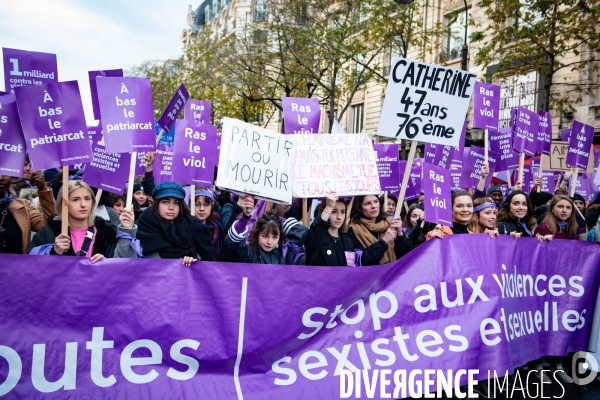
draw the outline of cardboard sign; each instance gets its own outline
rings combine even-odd
[[[566,160],[567,165],[571,166],[571,167],[586,168],[591,154],[592,144],[594,133],[594,129],[592,126],[584,124],[578,121],[574,121],[569,141],[569,148]]]
[[[156,144],[154,129],[154,109],[152,101],[152,92],[149,78],[96,77],[99,106],[102,119],[107,150],[112,153],[154,151]]]
[[[185,84],[181,84],[177,91],[172,98],[159,119],[158,124],[165,132],[169,131],[175,122],[178,116],[183,109],[185,104],[190,97],[188,92],[184,85]]]
[[[174,157],[173,166],[173,180],[181,184],[190,184],[198,186],[205,186],[212,187],[214,178],[217,129],[215,126],[207,124],[196,124],[192,122],[181,120],[177,122],[175,130],[176,139],[173,152]]]
[[[392,62],[392,68],[389,79],[379,125],[377,131],[377,135],[459,147],[460,134],[464,124],[464,118],[469,108],[470,98],[474,88],[476,75],[468,72],[420,62],[399,57],[395,57]]]
[[[319,129],[321,115],[321,111],[318,99],[314,98],[300,98],[282,97],[282,101],[284,120],[284,133],[289,134],[297,134],[318,133]]]
[[[550,157],[542,157],[542,164],[543,170],[562,171],[568,171],[572,168],[568,165],[567,167],[566,158],[568,154],[569,143],[565,141],[552,141],[550,152]],[[594,153],[590,151],[590,156],[588,162],[588,168],[579,172],[594,173]]]
[[[16,102],[16,98],[14,94],[6,94],[0,96],[0,175],[16,176],[19,177],[23,175],[24,169],[26,151],[26,147]]]
[[[447,226],[452,226],[452,216],[451,183],[450,172],[446,169],[425,163],[423,166],[423,186],[425,198],[424,203],[426,221]]]
[[[259,198],[281,203],[291,203],[294,175],[294,165],[296,154],[296,146],[294,137],[287,136],[231,118],[224,118],[223,122],[221,148],[216,185],[223,189],[252,194]],[[371,147],[371,155],[373,158],[373,152]]]
[[[193,122],[197,124],[210,124],[211,120],[211,102],[203,100],[189,100],[185,104],[184,120]]]
[[[394,143],[392,144],[375,144],[374,149],[376,153],[377,166],[381,190],[384,191],[394,192],[399,190],[400,182],[400,172],[398,166],[398,145]]]
[[[112,70],[88,71],[92,103],[94,117],[97,121],[101,118],[100,113],[100,109],[98,103],[98,99],[96,81],[96,77],[123,77],[123,69],[115,69]]]
[[[64,82],[24,86],[15,89],[17,105],[29,156],[34,170],[45,169],[90,162],[92,158],[91,150],[84,112],[77,81]]]
[[[57,63],[56,55],[54,54],[29,51],[7,48],[3,48],[3,59],[5,87],[6,92],[11,93],[15,93],[15,88],[30,85],[40,85],[54,82],[58,82]]]
[[[473,96],[474,100],[474,111],[473,128],[489,129],[498,129],[499,116],[500,110],[500,105],[501,87],[498,85],[490,84],[482,82],[476,82]]]
[[[323,197],[329,192],[335,192],[340,196],[349,196],[373,194],[379,195],[381,190],[374,151],[372,141],[364,134],[313,135],[307,134],[303,135],[296,135],[296,162],[294,170],[294,196],[302,198]]]

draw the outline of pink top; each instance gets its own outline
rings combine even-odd
[[[88,230],[86,229],[76,229],[70,228],[70,236],[73,250],[76,253],[81,250],[86,234]],[[93,237],[89,248],[87,253],[87,257],[91,257],[93,254],[93,248],[95,239],[97,232],[96,226],[94,228],[94,237]]]

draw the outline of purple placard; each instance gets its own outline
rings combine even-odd
[[[5,175],[17,177],[22,177],[24,168],[26,151],[26,147],[18,111],[15,95],[13,94],[0,95],[0,175]]]
[[[462,154],[462,153],[464,149],[464,145],[466,136],[466,132],[468,120],[466,119],[465,118],[459,141],[459,146],[457,147],[456,148],[458,154]]]
[[[166,132],[162,131],[162,128],[156,123],[155,127],[156,131],[156,138],[163,132],[156,148],[156,157],[154,165],[153,174],[155,183],[157,184],[168,181],[173,181],[173,150],[174,148],[176,124],[171,127],[170,131]],[[143,173],[145,172],[145,165],[143,165]]]
[[[99,134],[101,129],[101,125],[100,122],[98,126],[87,126],[88,137],[89,137],[90,141],[91,143],[95,135]]]
[[[590,181],[588,175],[594,175],[592,174],[588,174],[582,173],[578,175],[576,181],[576,193],[580,194],[587,202],[592,198],[593,192],[593,181]]]
[[[91,95],[94,119],[98,120],[101,118],[100,111],[98,103],[98,99],[96,81],[96,77],[123,77],[123,69],[115,69],[113,70],[106,70],[92,71],[88,71]]]
[[[449,170],[456,148],[449,146],[426,143],[425,146],[425,155],[424,162]]]
[[[406,188],[404,201],[409,201],[417,198],[420,196],[421,188],[421,173],[422,169],[421,165],[415,165],[414,160],[410,171],[410,175],[407,184]],[[405,171],[407,160],[399,160],[399,166],[400,186],[401,186],[403,178]]]
[[[566,128],[568,129],[562,129],[560,132],[562,141],[569,142],[570,137],[571,133],[571,128]]]
[[[282,97],[282,101],[284,120],[284,133],[289,134],[295,134],[318,133],[320,124],[321,112],[318,99],[314,98],[302,98]]]
[[[489,131],[489,150],[498,154],[499,158],[496,167],[496,171],[505,171],[511,169],[517,168],[519,163],[519,154],[513,150],[512,143],[513,138],[512,137],[511,128],[502,128],[498,131],[492,130]]]
[[[452,212],[451,189],[451,179],[449,171],[441,167],[425,163],[423,166],[423,190],[425,195],[424,204],[426,219],[429,222],[448,226],[452,227]]]
[[[34,170],[45,169],[90,162],[92,157],[84,112],[77,81],[62,82],[19,87],[15,89],[16,99],[28,153]]]
[[[524,165],[523,170],[523,177],[522,190],[527,193],[531,190],[532,187],[535,182],[535,178],[532,174],[530,165]],[[518,172],[518,168],[512,172],[511,178],[511,182],[514,186],[520,179],[517,178]]]
[[[554,171],[543,171],[542,176],[542,180],[541,191],[552,193],[556,192],[555,191],[556,182],[557,176],[561,173]],[[540,160],[539,156],[531,159],[531,164],[532,178],[535,184],[535,180],[539,174]]]
[[[210,124],[211,120],[211,102],[203,100],[194,100],[188,99],[185,105],[184,120],[193,122],[197,124]]]
[[[587,350],[592,337],[592,320],[597,294],[600,257],[596,244],[564,240],[542,243],[526,237],[516,241],[505,234],[491,241],[487,235],[450,235],[441,240],[430,240],[394,263],[366,268],[314,268],[200,261],[185,269],[179,259],[108,259],[92,266],[87,257],[0,255],[0,293],[4,294],[0,334],[3,348],[3,377],[14,377],[3,388],[7,398],[150,399],[185,399],[208,398],[259,400],[340,399],[340,376],[334,375],[339,361],[363,370],[367,362],[374,368],[376,360],[391,360],[386,369],[412,371],[429,369],[458,377],[457,370],[478,370],[475,381],[512,374],[515,368],[545,355]],[[438,297],[436,310],[425,299],[444,283],[456,286],[468,276],[474,288],[457,292],[464,305],[446,308]],[[497,285],[495,277],[509,279],[507,267],[518,277],[537,279],[538,295],[519,297],[517,287]],[[525,335],[514,336],[507,319],[529,314],[537,316]],[[551,294],[552,281],[567,282],[562,297]],[[379,398],[379,380],[374,380],[375,397]],[[457,385],[467,384],[465,372]],[[413,388],[423,379],[418,373]],[[390,394],[395,384],[384,386]],[[417,338],[440,338],[436,342]],[[398,350],[398,340],[407,358]],[[435,390],[435,378],[429,388]],[[235,383],[239,373],[241,385]]]
[[[188,92],[184,84],[181,84],[177,91],[174,95],[161,116],[158,121],[158,125],[166,132],[170,131],[171,128],[175,122],[179,114],[183,109],[185,104],[190,97]]]
[[[516,122],[513,137],[513,149],[518,152],[531,156],[535,155],[537,145],[536,144],[540,122],[539,123],[540,118],[538,114],[523,107],[519,106],[517,109]]]
[[[16,87],[31,85],[40,85],[54,82],[58,82],[57,63],[56,54],[19,50],[20,49],[3,48],[3,57],[4,71],[5,89],[7,92],[14,93]]]
[[[424,150],[424,162],[432,164],[435,158],[435,154],[437,147],[437,145],[432,143],[425,143]]]
[[[96,133],[91,137],[92,145],[92,161],[86,165],[84,175],[84,181],[93,187],[117,194],[123,194],[128,177],[131,155],[130,153],[117,153],[111,154],[106,152],[105,142],[101,120],[98,127],[93,127]]]
[[[471,146],[465,155],[462,163],[463,167],[462,173],[460,179],[460,187],[468,189],[477,187],[477,186],[482,176],[482,168],[485,158],[484,154],[485,152],[483,148],[476,146]],[[484,186],[489,187],[497,161],[501,156],[488,150],[488,156],[489,174],[485,182]]]
[[[400,173],[398,159],[399,152],[398,151],[398,145],[394,143],[395,144],[373,144],[375,153],[376,151],[377,166],[381,190],[390,192],[398,190],[400,185]]]
[[[540,122],[538,132],[536,143],[536,152],[545,155],[550,155],[551,144],[552,140],[552,126],[551,113],[547,112],[541,109],[538,113]]]
[[[590,125],[584,124],[578,121],[574,121],[572,129],[572,133],[570,136],[568,153],[566,159],[566,163],[568,166],[581,168],[585,171],[588,166],[590,154],[592,148],[592,144],[594,132],[594,128]]]
[[[502,191],[503,198],[507,198],[506,197],[509,193],[509,188],[508,184],[501,184],[499,185],[498,185]]]
[[[152,94],[150,80],[146,78],[128,77],[97,77],[96,81],[101,117],[103,124],[107,151],[114,153],[154,151],[156,146],[153,111]]]
[[[199,125],[189,121],[178,121],[175,128],[175,134],[177,138],[174,147],[173,176],[173,180],[181,184],[192,184],[198,186],[205,186],[212,187],[214,181],[217,128],[213,125],[205,124]]]
[[[216,150],[215,159],[215,163],[218,167],[219,162],[221,145],[221,136],[217,136],[216,139]]]
[[[500,106],[501,87],[497,85],[480,82],[476,82],[474,88],[473,96],[474,102],[474,114],[473,127],[475,128],[488,129],[498,129]]]

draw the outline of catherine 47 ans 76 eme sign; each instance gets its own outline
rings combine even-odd
[[[458,147],[460,139],[460,135],[473,91],[476,75],[468,72],[420,62],[399,57],[395,57],[393,61],[382,112],[378,128],[377,135]]]

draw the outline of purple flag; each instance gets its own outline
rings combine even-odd
[[[203,100],[193,100],[189,99],[185,105],[184,119],[193,122],[197,124],[210,124],[211,120],[211,102]]]
[[[123,77],[123,69],[113,69],[115,70],[110,70],[88,71],[92,103],[94,118],[97,120],[101,119],[98,99],[96,81],[96,77]]]
[[[103,123],[107,151],[114,153],[154,151],[155,147],[154,123],[152,97],[152,92],[149,78],[96,77],[99,106]]]
[[[4,70],[5,90],[10,93],[14,93],[16,87],[31,85],[40,85],[54,82],[58,82],[57,65],[57,60],[55,54],[37,52],[7,48],[3,48],[3,58]]]
[[[538,113],[540,117],[540,123],[536,143],[536,152],[545,155],[550,155],[551,144],[552,140],[552,125],[551,114],[541,109]]]
[[[443,168],[425,163],[423,166],[423,191],[425,195],[424,205],[425,209],[426,221],[452,227],[452,212],[451,189],[451,179],[449,171]]]
[[[47,169],[67,165],[90,162],[92,157],[86,122],[77,81],[64,82],[25,86],[16,88],[16,99],[28,153],[34,170]]]
[[[560,132],[562,141],[569,142],[570,137],[571,133],[571,128],[566,128],[568,129],[562,129]]]
[[[117,194],[123,194],[125,186],[128,180],[129,169],[131,157],[131,153],[117,153],[111,154],[106,152],[105,141],[102,125],[102,120],[95,129],[96,133],[92,138],[92,161],[86,165],[84,176],[84,181],[93,187]]]
[[[460,180],[460,187],[468,189],[477,187],[478,184],[482,176],[482,167],[485,159],[484,154],[484,149],[477,146],[471,146],[463,161],[463,168]],[[486,178],[485,187],[489,187],[497,161],[501,156],[498,154],[488,151],[489,176]]]
[[[393,371],[436,370],[427,389],[435,391],[436,372],[457,377],[457,385],[467,384],[466,373],[459,377],[457,370],[479,370],[474,379],[513,374],[515,368],[546,355],[588,350],[591,339],[600,265],[598,244],[579,241],[556,240],[540,244],[537,240],[503,235],[493,240],[485,235],[450,235],[441,240],[430,240],[394,263],[366,268],[318,268],[200,261],[185,269],[177,259],[106,259],[93,266],[86,257],[0,255],[0,292],[3,296],[0,331],[3,390],[7,398],[154,399],[324,399],[340,399],[340,378],[336,368],[355,368],[369,373],[381,363]],[[393,398],[408,397],[406,389]],[[376,398],[381,388],[376,378]],[[384,387],[391,394],[395,385]],[[417,375],[414,384],[425,379]]]
[[[373,144],[376,153],[377,165],[381,190],[390,192],[399,190],[400,184],[400,173],[398,159],[399,152],[398,151],[398,145],[394,143],[395,144]]]
[[[489,131],[489,150],[498,154],[499,158],[496,165],[496,171],[504,171],[518,167],[519,161],[519,154],[513,150],[511,128],[502,128],[498,131],[492,130]]]
[[[319,131],[321,112],[318,99],[314,98],[302,98],[282,97],[282,102],[284,118],[284,133],[289,134],[295,134],[318,133]]]
[[[575,120],[572,129],[572,133],[570,136],[568,153],[566,159],[566,165],[573,167],[578,167],[586,170],[588,166],[594,133],[594,129],[593,127]]]
[[[207,124],[198,125],[190,121],[178,121],[175,130],[176,139],[174,147],[173,180],[182,184],[189,184],[212,187],[214,180],[217,127]]]
[[[475,82],[473,98],[474,100],[474,114],[473,127],[475,128],[488,129],[498,129],[500,106],[501,87],[497,85],[480,82]]]
[[[158,125],[166,132],[170,131],[171,128],[175,122],[179,114],[183,109],[185,104],[190,97],[188,92],[184,85],[185,84],[181,84],[177,91],[169,103],[161,116],[158,121]]]
[[[26,151],[26,147],[16,102],[15,94],[5,94],[0,96],[0,175],[5,175],[19,177],[23,175]]]
[[[516,122],[514,129],[513,142],[513,149],[518,152],[531,156],[535,155],[537,145],[536,144],[540,122],[539,123],[540,118],[538,114],[523,107],[519,106],[517,109]]]

